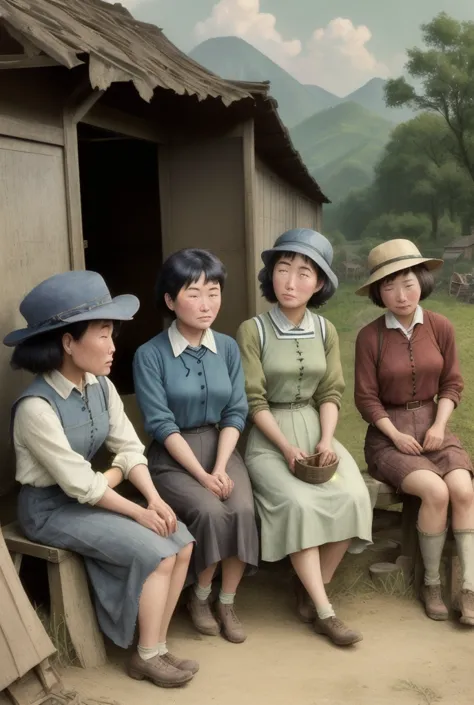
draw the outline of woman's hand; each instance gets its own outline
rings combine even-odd
[[[423,449],[425,452],[436,451],[440,449],[444,441],[445,433],[445,428],[435,422],[428,430],[426,433],[423,444]]]
[[[400,452],[410,455],[421,455],[423,451],[422,447],[416,440],[413,436],[399,432],[397,432],[392,439],[394,444]]]
[[[331,443],[321,440],[316,447],[315,452],[321,454],[320,467],[322,467],[333,464],[337,461],[337,457],[336,453],[332,449]]]
[[[293,474],[295,471],[295,461],[303,459],[308,457],[308,453],[301,449],[295,446],[290,445],[284,452],[284,456],[288,464],[290,470]]]
[[[223,487],[222,482],[217,479],[213,474],[205,473],[199,480],[200,484],[210,491],[217,497],[222,500],[223,498]]]
[[[154,509],[144,508],[140,507],[136,515],[136,520],[139,524],[161,536],[166,537],[170,534],[166,523],[157,513]]]
[[[230,477],[225,470],[220,469],[219,467],[215,467],[212,472],[212,476],[217,479],[220,484],[221,488],[221,498],[224,500],[228,499],[231,494],[234,487],[234,482]]]
[[[150,501],[148,505],[148,509],[155,511],[160,518],[164,521],[167,527],[169,534],[170,535],[176,532],[177,528],[177,518],[174,512],[170,506],[161,499],[161,497],[157,497],[157,498]]]

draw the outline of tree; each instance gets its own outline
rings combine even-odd
[[[464,207],[464,199],[474,196],[474,185],[460,166],[453,157],[454,139],[445,122],[440,116],[428,113],[423,113],[413,119],[400,125],[394,130],[381,159],[376,167],[373,190],[378,214],[390,212],[401,213],[408,212],[427,213],[431,221],[431,237],[437,241],[439,234],[439,222],[446,210],[453,222]]]
[[[386,104],[390,107],[408,106],[417,110],[429,111],[441,115],[454,139],[453,144],[453,154],[474,182],[474,21],[459,22],[443,12],[439,14],[429,23],[422,26],[423,36],[427,49],[413,48],[408,51],[408,61],[406,67],[410,76],[422,85],[422,90],[418,92],[404,77],[388,80],[385,89]]]
[[[407,212],[402,214],[387,213],[380,216],[371,222],[363,233],[363,239],[366,240],[381,242],[402,237],[413,241],[426,240],[430,230],[430,220],[427,215],[411,213]]]

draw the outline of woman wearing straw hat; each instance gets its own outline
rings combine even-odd
[[[363,418],[370,424],[366,436],[365,451],[369,472],[377,479],[391,484],[399,491],[420,497],[421,503],[418,519],[419,542],[425,569],[422,597],[427,615],[434,620],[447,620],[448,612],[441,595],[439,567],[446,536],[448,503],[452,504],[452,526],[462,566],[463,582],[460,598],[461,623],[474,627],[474,495],[472,483],[473,467],[469,456],[447,426],[451,414],[460,401],[463,384],[456,349],[454,327],[445,317],[422,308],[419,303],[430,295],[434,287],[433,271],[443,264],[442,260],[423,257],[415,245],[408,240],[396,239],[381,244],[370,252],[368,262],[370,277],[356,293],[370,298],[374,304],[387,310],[384,315],[362,329],[357,337],[355,371],[355,403]]]
[[[20,308],[28,327],[13,332],[4,339],[4,345],[15,347],[11,366],[32,372],[37,376],[15,402],[12,413],[12,430],[17,462],[16,478],[22,486],[18,502],[18,518],[25,535],[33,541],[74,551],[83,556],[92,587],[99,624],[106,635],[121,648],[132,645],[137,621],[139,628],[138,647],[130,659],[128,670],[130,676],[141,680],[145,678],[162,687],[181,686],[190,680],[199,667],[196,662],[177,658],[166,650],[167,629],[184,582],[192,550],[193,538],[158,494],[150,478],[143,447],[124,411],[122,402],[113,384],[108,380],[115,349],[113,340],[116,322],[132,319],[139,307],[139,299],[128,294],[112,299],[103,278],[95,272],[79,271],[55,275],[39,284],[22,301]],[[144,507],[123,498],[112,489],[123,477],[128,478],[147,501]],[[103,473],[93,471],[90,462],[104,442],[114,456],[110,469]]]
[[[356,463],[347,451],[334,437],[344,385],[337,332],[330,322],[311,312],[308,307],[322,306],[336,291],[338,280],[331,268],[333,250],[327,239],[314,230],[297,229],[286,232],[278,238],[273,248],[261,253],[264,266],[259,276],[262,295],[275,306],[267,313],[242,323],[237,335],[242,357],[252,426],[247,446],[246,459],[261,520],[262,559],[271,562],[289,556],[294,569],[310,596],[313,604],[298,604],[299,616],[306,621],[312,621],[317,632],[326,635],[335,645],[351,645],[362,639],[360,633],[348,627],[336,617],[325,590],[347,549],[357,553],[371,542],[372,512],[368,492]],[[326,484],[307,484],[295,476],[295,462],[318,451],[328,460],[337,455],[339,462],[336,474]]]

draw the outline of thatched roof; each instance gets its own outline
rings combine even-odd
[[[474,233],[473,235],[461,237],[447,245],[445,249],[448,251],[452,249],[466,249],[474,246]]]
[[[168,40],[161,30],[153,25],[136,20],[123,5],[106,3],[102,0],[0,0],[0,21],[11,35],[21,43],[30,56],[42,52],[62,66],[71,69],[82,64],[88,65],[90,83],[94,89],[107,90],[113,83],[132,82],[141,98],[150,103],[157,89],[166,89],[178,95],[195,96],[200,102],[210,98],[219,99],[224,106],[247,105],[245,115],[254,119],[257,150],[275,171],[313,200],[321,203],[328,202],[293,145],[288,131],[282,123],[277,110],[277,103],[269,95],[269,83],[243,83],[222,79],[191,59]]]
[[[249,96],[247,92],[212,74],[177,49],[156,26],[135,20],[128,10],[119,4],[111,4],[98,0],[0,0],[0,16],[6,26],[27,37],[32,44],[62,65],[70,69],[83,63],[88,55],[91,85],[95,88],[106,90],[113,82],[132,81],[141,97],[148,102],[157,87],[169,89],[179,94],[188,93],[199,98],[220,97],[226,105]]]

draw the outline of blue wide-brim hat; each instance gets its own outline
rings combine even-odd
[[[112,298],[109,290],[102,276],[94,271],[80,271],[71,271],[55,275],[42,282],[26,295],[20,305],[20,312],[27,322],[27,327],[13,331],[4,338],[3,342],[6,346],[13,347],[35,336],[81,321],[106,320],[114,321],[131,320],[141,304],[135,295],[123,295]]]
[[[263,251],[261,255],[262,260],[266,267],[269,265],[273,255],[279,252],[291,252],[305,256],[312,260],[326,275],[332,287],[334,293],[338,286],[338,278],[331,268],[333,257],[333,249],[328,239],[320,233],[311,229],[301,228],[297,228],[288,231],[282,234],[276,241],[273,248]]]

